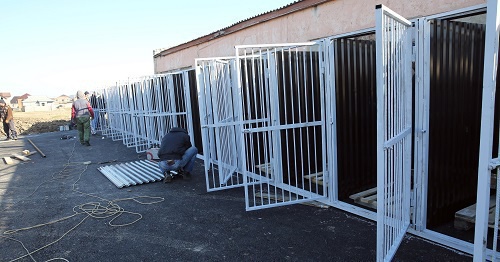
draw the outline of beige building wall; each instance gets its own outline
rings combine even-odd
[[[161,73],[186,68],[194,68],[196,58],[235,56],[234,45],[287,43],[304,42],[339,34],[352,32],[364,29],[373,28],[375,24],[375,5],[383,4],[408,19],[432,15],[483,4],[487,4],[485,0],[417,0],[413,1],[397,0],[334,0],[267,21],[233,33],[164,56],[160,55],[154,58],[155,73]]]

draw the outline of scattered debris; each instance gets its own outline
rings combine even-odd
[[[23,156],[19,154],[12,154],[12,158],[13,157],[22,161],[30,161],[31,159],[27,157]]]
[[[9,157],[3,157],[3,159],[5,163],[6,164],[10,165],[14,163],[12,159]]]
[[[30,161],[31,159],[26,156],[29,156],[34,154],[37,152],[31,152],[28,150],[23,150],[23,151],[19,153],[15,153],[9,156],[3,157],[2,158],[5,164],[10,165],[16,164],[21,162]],[[18,160],[19,161],[14,161],[14,160]]]

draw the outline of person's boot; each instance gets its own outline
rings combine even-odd
[[[91,146],[89,142],[90,141],[87,141],[83,144],[86,146]]]
[[[166,183],[170,183],[172,180],[172,175],[171,177],[170,172],[166,171],[164,173],[164,177],[163,182]]]

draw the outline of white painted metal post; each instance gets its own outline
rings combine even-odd
[[[395,254],[405,234],[410,222],[410,192],[411,170],[412,92],[411,59],[412,42],[408,30],[413,24],[383,5],[377,5],[376,10],[376,31],[377,95],[377,261],[390,261]]]
[[[418,19],[416,24],[418,32],[415,43],[417,50],[415,66],[415,125],[414,132],[415,136],[414,163],[414,189],[415,201],[414,218],[415,228],[418,232],[426,229],[427,206],[427,177],[429,136],[427,131],[429,124],[429,105],[430,83],[430,67],[429,63],[430,59],[430,21],[426,19]]]
[[[327,151],[328,152],[327,169],[329,175],[328,179],[329,199],[331,203],[338,201],[338,184],[337,161],[337,139],[336,100],[335,59],[336,59],[333,39],[325,39],[323,45],[323,54],[324,58],[323,61],[326,95],[327,102],[325,106],[327,106],[326,117]]]
[[[499,14],[500,8],[498,0],[488,0],[487,7],[487,14],[485,44],[485,54],[483,84],[482,111],[480,145],[478,171],[478,183],[476,213],[476,220],[474,246],[474,261],[484,261],[486,258],[485,254],[486,248],[488,224],[490,185],[491,170],[490,165],[493,142],[493,133],[495,98],[497,79],[498,56],[500,21]],[[494,256],[496,257],[496,250],[494,250]]]

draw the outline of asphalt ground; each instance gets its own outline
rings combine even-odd
[[[77,139],[61,139],[62,135],[77,136],[77,131],[71,130],[20,138],[16,141],[0,141],[0,156],[6,156],[26,150],[35,151],[28,138],[45,154],[45,159],[39,152],[28,157],[32,160],[10,164],[0,163],[0,261],[376,261],[376,223],[349,213],[333,208],[321,208],[304,205],[294,205],[246,212],[243,188],[207,193],[202,161],[197,160],[192,180],[186,181],[177,179],[169,184],[157,182],[119,189],[97,170],[101,162],[114,161],[120,163],[145,159],[145,154],[137,154],[134,148],[127,148],[122,142],[92,135],[90,147],[82,146]],[[395,257],[394,261],[472,261],[471,256],[407,234]]]

